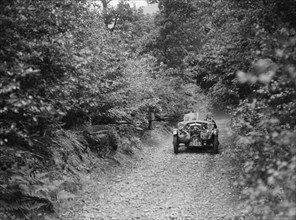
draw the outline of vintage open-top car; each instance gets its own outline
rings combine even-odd
[[[187,147],[210,147],[213,149],[214,153],[218,153],[218,144],[219,146],[218,135],[219,131],[216,127],[214,122],[212,121],[201,120],[195,119],[196,120],[191,120],[179,122],[176,129],[173,130],[173,142],[174,152],[176,155],[179,151],[179,148],[180,144],[184,144],[186,148]]]

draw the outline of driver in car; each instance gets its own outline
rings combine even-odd
[[[213,118],[213,114],[210,112],[209,111],[206,115],[205,121],[213,122],[214,124],[214,128],[217,128],[217,125],[214,119]]]

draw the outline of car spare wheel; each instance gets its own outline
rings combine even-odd
[[[173,137],[173,141],[174,153],[177,154],[178,153],[179,143],[177,135],[174,135]]]

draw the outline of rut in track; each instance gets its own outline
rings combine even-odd
[[[230,182],[232,181],[227,173],[227,167],[224,162],[221,154],[212,155],[209,151],[191,150],[183,150],[177,155],[173,154],[172,141],[172,135],[161,133],[153,130],[150,135],[155,138],[153,146],[146,146],[143,152],[144,158],[131,169],[122,173],[118,172],[112,176],[103,178],[95,184],[89,186],[83,196],[79,199],[80,205],[78,209],[68,210],[61,214],[61,219],[112,219],[116,220],[127,219],[228,219],[241,214],[238,206],[239,200],[232,190]],[[220,130],[220,152],[223,152],[223,147],[227,142],[228,135],[227,128],[230,120],[225,119],[216,121]]]

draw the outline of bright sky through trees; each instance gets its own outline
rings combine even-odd
[[[137,8],[138,7],[147,6],[148,4],[146,0],[130,0],[130,4],[133,5],[135,4]],[[119,0],[113,0],[109,3],[113,6],[115,6],[121,1]]]

